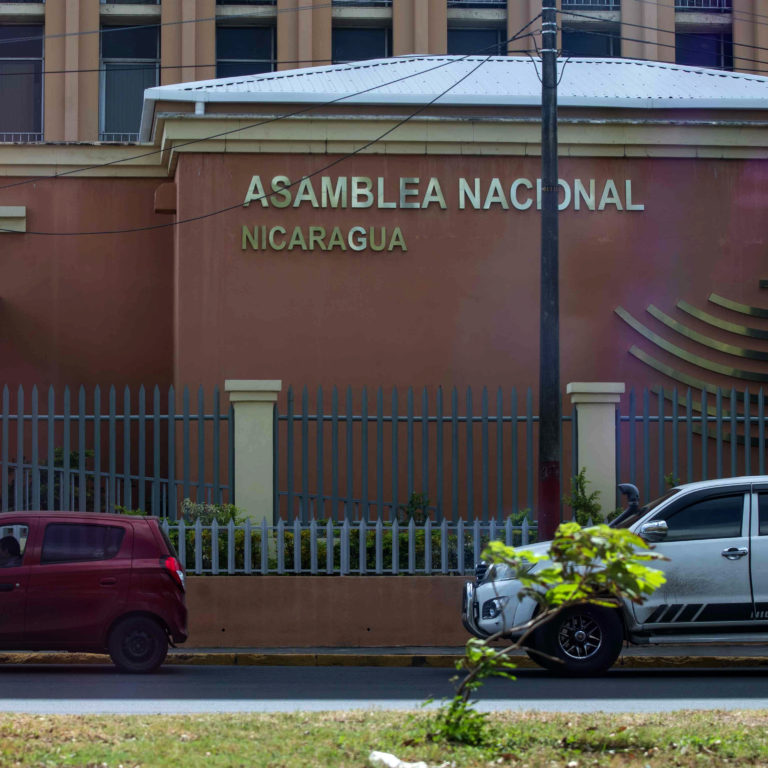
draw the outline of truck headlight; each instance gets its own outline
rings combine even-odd
[[[494,598],[483,603],[482,607],[481,616],[484,619],[495,619],[501,614],[503,606],[503,601],[500,599]]]

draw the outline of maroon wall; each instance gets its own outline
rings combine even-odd
[[[0,205],[27,205],[27,234],[0,234],[0,355],[3,383],[13,388],[19,385],[103,385],[170,384],[172,374],[173,228],[110,235],[68,236],[62,233],[132,229],[170,222],[171,216],[154,214],[153,194],[159,180],[87,179],[46,179],[0,191]],[[32,232],[58,233],[54,235],[37,235]]]
[[[533,210],[458,210],[457,178],[501,178],[506,186],[517,177],[538,178],[538,158],[493,157],[357,156],[334,167],[328,175],[422,178],[439,177],[448,210],[359,209],[263,208],[258,202],[182,226],[177,232],[176,384],[216,384],[227,378],[282,378],[286,383],[362,385],[537,385],[540,216]],[[681,347],[697,347],[666,329],[644,311],[650,304],[717,339],[729,336],[683,316],[674,306],[680,298],[723,317],[729,313],[706,306],[711,291],[740,302],[768,305],[758,281],[767,276],[764,269],[768,220],[763,214],[768,163],[698,159],[561,159],[560,176],[566,180],[596,178],[598,190],[612,177],[622,192],[625,179],[632,179],[634,202],[646,205],[644,211],[565,211],[561,216],[561,381],[608,380],[637,385],[653,385],[664,378],[628,352],[634,344],[687,374],[729,386],[732,380],[680,361],[644,339],[613,312],[618,305]],[[177,172],[180,218],[186,219],[242,202],[253,173],[265,180],[282,173],[296,180],[327,165],[334,157],[224,155],[181,155]],[[263,251],[241,248],[242,225],[338,226],[401,226],[408,248],[407,253]],[[711,360],[734,365],[733,356],[697,349]],[[729,315],[731,320],[765,328],[768,321]],[[768,372],[766,364],[738,361],[734,364]]]

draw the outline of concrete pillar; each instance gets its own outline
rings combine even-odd
[[[308,3],[303,0],[277,0],[277,69],[281,70],[318,65],[327,65],[331,63],[332,8],[330,2]]]
[[[768,64],[759,62],[767,62],[768,58],[761,49],[765,48],[768,44],[768,28],[761,19],[760,14],[764,12],[763,0],[733,0],[732,23],[734,50],[734,69],[737,71],[764,74],[768,71]]]
[[[100,5],[98,0],[62,0],[45,4],[45,69],[49,74],[44,75],[44,135],[47,142],[61,142],[94,141],[98,139],[99,89],[99,34],[76,34],[99,29],[99,17]]]
[[[270,525],[273,521],[273,472],[274,468],[273,437],[274,404],[282,387],[281,380],[225,380],[225,388],[234,407],[235,453],[235,502],[236,506],[258,523],[265,518]]]
[[[567,384],[567,392],[571,397],[572,404],[576,406],[578,466],[574,466],[574,475],[582,468],[586,468],[586,478],[589,482],[588,492],[598,491],[603,516],[614,510],[617,482],[615,466],[616,462],[615,442],[615,420],[616,406],[625,390],[625,383],[591,382],[577,382]]]
[[[162,68],[160,81],[162,85],[214,78],[216,51],[215,45],[216,25],[212,22],[195,23],[195,19],[201,18],[210,19],[215,18],[216,12],[215,0],[164,0],[161,7],[161,44],[160,48]]]
[[[413,54],[445,54],[447,47],[447,0],[396,0],[393,4],[393,56]]]
[[[647,4],[635,2],[621,4],[621,55],[626,58],[647,59],[673,63],[675,59],[675,17],[674,2]]]

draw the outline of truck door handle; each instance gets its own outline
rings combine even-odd
[[[747,555],[749,550],[745,547],[732,547],[724,549],[720,554],[727,559],[732,560],[737,560]]]
[[[117,577],[107,577],[100,580],[100,586],[113,586],[117,584]]]

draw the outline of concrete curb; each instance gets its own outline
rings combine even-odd
[[[165,663],[169,665],[224,666],[282,666],[303,667],[326,666],[361,667],[390,667],[453,668],[461,656],[457,654],[357,653],[284,653],[280,652],[260,653],[251,651],[235,652],[177,652],[169,653]],[[618,669],[647,669],[654,668],[687,669],[750,667],[768,667],[768,657],[748,656],[677,656],[626,655],[619,658],[614,667]],[[110,664],[109,658],[102,654],[43,652],[0,653],[0,665],[77,665]],[[515,656],[514,661],[520,669],[539,668],[525,656]]]

